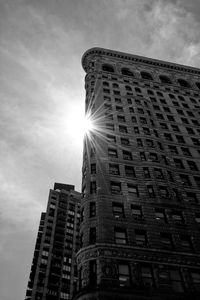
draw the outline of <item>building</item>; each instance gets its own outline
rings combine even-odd
[[[78,238],[80,221],[80,193],[76,192],[73,185],[55,183],[53,190],[50,190],[46,213],[42,213],[37,237],[33,259],[31,269],[25,300],[52,300],[71,299],[77,282],[77,270],[75,262],[75,255],[79,245],[79,236]]]
[[[85,80],[86,94],[86,112],[92,115],[97,128],[84,140],[83,170],[80,235],[81,239],[81,248],[77,254],[79,281],[78,291],[74,299],[78,300],[111,299],[125,300],[150,299],[200,299],[200,141],[200,69],[100,48],[92,48],[83,55],[82,64],[86,74]]]

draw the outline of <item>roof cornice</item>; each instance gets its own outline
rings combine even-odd
[[[87,62],[88,57],[93,55],[109,57],[120,59],[122,59],[130,62],[130,61],[158,67],[174,70],[174,71],[185,72],[192,74],[200,75],[200,69],[192,67],[174,63],[169,62],[156,59],[149,58],[141,56],[130,54],[112,50],[96,47],[89,49],[83,54],[82,61],[82,63],[83,69],[87,72],[86,68]]]

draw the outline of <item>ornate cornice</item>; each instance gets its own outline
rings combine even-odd
[[[94,47],[95,48],[88,49],[84,54],[82,58],[82,64],[83,68],[87,73],[87,69],[86,67],[88,63],[90,56],[95,56],[93,55],[100,56],[109,57],[115,59],[120,59],[126,61],[143,64],[145,64],[149,66],[161,67],[165,69],[168,69],[176,71],[185,72],[192,74],[200,75],[200,69],[192,67],[174,63],[164,61],[156,59],[149,58],[141,56],[130,54],[112,50],[102,48]]]

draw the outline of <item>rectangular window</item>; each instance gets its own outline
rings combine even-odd
[[[153,282],[152,271],[151,266],[149,265],[142,264],[141,267],[141,277],[143,285],[148,288],[153,286]]]
[[[137,139],[137,145],[138,147],[142,147],[143,145],[143,144],[141,139]]]
[[[194,171],[198,171],[198,169],[196,163],[193,161],[187,161],[188,167],[189,165],[190,170]]]
[[[94,287],[96,285],[97,281],[97,269],[96,260],[90,260],[89,263],[89,277],[90,285]]]
[[[96,181],[91,181],[90,184],[90,194],[96,194]]]
[[[200,177],[194,176],[194,179],[197,186],[200,187]]]
[[[138,229],[135,229],[135,241],[137,246],[147,246],[147,236],[146,231]]]
[[[106,123],[106,129],[109,130],[114,131],[114,124]]]
[[[123,107],[121,106],[116,106],[116,111],[121,112],[123,112]]]
[[[171,249],[173,248],[172,237],[170,233],[161,232],[160,235],[160,240],[163,246],[163,248],[169,250],[167,249]]]
[[[131,145],[130,144],[129,139],[127,138],[121,138],[120,141],[121,139],[121,144],[127,146]]]
[[[136,185],[128,184],[127,183],[128,193],[134,196],[138,196],[137,197],[139,196],[138,187]]]
[[[191,192],[186,192],[186,201],[194,203],[197,203],[197,198],[195,193]]]
[[[155,197],[155,195],[154,191],[153,186],[149,185],[147,186],[148,194],[150,198]]]
[[[140,152],[140,157],[141,161],[146,161],[146,157],[144,152]]]
[[[96,216],[96,203],[94,202],[90,202],[90,217],[92,217]]]
[[[109,173],[113,175],[119,175],[120,174],[119,169],[119,165],[115,164],[109,164]]]
[[[96,243],[96,227],[91,227],[90,230],[90,237],[89,235],[90,240],[90,244],[92,244]]]
[[[175,158],[174,161],[175,167],[179,169],[184,169],[184,166],[182,160],[178,159]]]
[[[111,143],[116,143],[116,137],[112,135],[106,135],[107,141]]]
[[[126,263],[122,263],[118,264],[118,271],[119,285],[123,287],[126,286],[130,286],[130,272],[129,265]]]
[[[118,121],[119,122],[120,122],[124,123],[125,121],[125,116],[118,115],[117,117]]]
[[[164,178],[163,174],[162,169],[156,168],[154,168],[155,176],[157,179],[164,179]]]
[[[112,205],[113,214],[116,219],[123,218],[124,218],[124,207],[122,203],[113,202]]]
[[[191,272],[191,276],[193,284],[194,287],[196,291],[200,291],[200,273],[196,271],[197,272],[193,271],[195,272]]]
[[[181,147],[181,148],[183,155],[187,156],[191,156],[190,150],[187,148]]]
[[[114,235],[115,239],[115,243],[118,244],[127,244],[127,238],[126,229],[120,228],[115,228]]]
[[[119,125],[119,132],[126,133],[128,133],[127,127],[125,126]]]
[[[190,236],[186,235],[180,235],[179,238],[180,236],[180,240],[181,246],[183,251],[193,251],[192,241],[191,240]]]
[[[127,151],[123,151],[123,159],[126,160],[132,160],[132,153]]]
[[[198,212],[196,213],[195,214],[195,219],[196,223],[200,224],[200,213]]]
[[[132,215],[135,220],[142,220],[143,218],[143,216],[141,206],[135,205],[131,205],[131,211]]]
[[[145,179],[146,178],[150,178],[150,175],[149,168],[145,167],[143,169]]]
[[[117,151],[118,150],[109,148],[108,151],[108,156],[113,158],[117,158],[118,157],[117,152]]]
[[[170,152],[173,154],[178,154],[178,150],[177,150],[176,146],[173,146],[169,145],[168,147]]]
[[[166,215],[165,213],[165,209],[161,208],[155,208],[155,216],[156,220],[163,223],[167,223]]]
[[[188,175],[183,174],[179,174],[182,184],[187,186],[191,186],[191,183]]]
[[[176,136],[177,142],[181,144],[181,143],[185,143],[183,136],[177,135]]]
[[[111,181],[111,193],[114,194],[121,194],[121,183],[119,182],[115,182]]]
[[[181,211],[175,211],[173,210],[171,215],[172,219],[175,224],[184,224],[184,221],[183,216]]]
[[[125,173],[127,177],[128,177],[134,178],[136,176],[135,173],[134,167],[130,166],[126,166],[125,164]]]
[[[94,163],[92,164],[91,165],[91,174],[96,174],[96,164]]]

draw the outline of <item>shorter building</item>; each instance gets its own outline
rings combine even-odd
[[[79,247],[79,243],[80,207],[80,202],[81,194],[75,191],[73,185],[54,183],[54,190],[50,190],[46,213],[42,212],[39,227],[30,274],[25,300],[42,300],[71,299],[77,282],[77,269],[75,263],[75,256]]]

